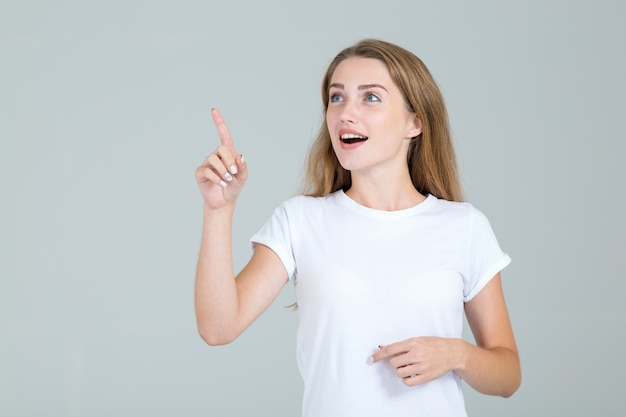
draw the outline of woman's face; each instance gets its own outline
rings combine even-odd
[[[407,155],[410,139],[421,133],[421,125],[414,112],[410,111],[401,92],[392,80],[384,63],[376,59],[353,57],[341,62],[331,77],[329,91],[329,100],[326,116],[327,125],[333,148],[342,167],[353,174],[378,174],[382,171],[391,172],[400,169],[407,170]]]

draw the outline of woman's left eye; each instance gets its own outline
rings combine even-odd
[[[365,100],[371,102],[373,102],[380,101],[380,100],[375,94],[371,93],[370,93],[366,95]]]

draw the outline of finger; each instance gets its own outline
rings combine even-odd
[[[233,154],[233,156],[237,154],[230,132],[221,114],[218,109],[212,108],[211,113],[212,117],[217,129],[221,144],[229,148]]]
[[[397,376],[404,379],[405,378],[414,378],[415,376],[420,374],[419,370],[417,365],[411,364],[412,365],[407,365],[397,368],[396,371]]]
[[[248,172],[247,165],[242,154],[235,158],[230,157],[233,161],[233,165],[229,165],[225,162],[226,158],[221,156],[219,149],[213,153],[206,157],[204,161],[202,162],[201,167],[206,167],[214,172],[215,176],[220,180],[224,180],[228,182],[236,180],[241,183],[246,183],[248,176]],[[224,149],[226,154],[230,155],[230,151],[225,147],[220,147]],[[204,178],[198,178],[198,182],[204,182]]]
[[[225,162],[224,158],[219,153],[219,148],[217,152],[210,155],[207,158],[204,164],[214,171],[220,178],[229,182],[233,180],[233,176],[229,171]],[[230,154],[230,151],[226,149],[224,153]],[[235,163],[231,155],[230,159]],[[226,148],[222,148],[223,150]]]
[[[233,155],[230,148],[222,144],[215,152],[221,160],[224,166],[230,174],[234,175],[238,173],[239,170],[235,155]]]
[[[400,342],[392,344],[383,346],[379,346],[379,350],[372,355],[373,362],[376,362],[392,357],[405,353],[409,350],[406,345],[406,342]]]
[[[225,187],[227,186],[227,183],[223,180],[208,166],[203,165],[198,167],[196,171],[196,178],[198,183],[212,182],[213,183],[220,186]]]
[[[405,368],[405,367],[413,365],[416,363],[416,359],[411,357],[410,352],[404,352],[394,356],[389,359],[389,365],[397,369]]]
[[[236,159],[237,173],[237,178],[245,182],[247,180],[248,176],[248,169],[243,155],[239,155]]]
[[[428,375],[422,374],[415,374],[410,376],[402,378],[402,382],[407,386],[411,387],[419,385],[428,382],[432,380]]]

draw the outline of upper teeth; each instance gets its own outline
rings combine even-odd
[[[365,138],[362,136],[357,135],[350,133],[346,133],[341,135],[341,139],[350,139],[361,138]]]

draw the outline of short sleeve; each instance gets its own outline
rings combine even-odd
[[[495,235],[487,218],[480,211],[473,209],[471,221],[468,275],[465,285],[464,292],[464,301],[467,302],[474,298],[487,284],[493,277],[511,262],[511,258],[500,247]]]
[[[294,201],[290,200],[277,207],[272,215],[261,228],[250,240],[253,251],[257,243],[265,245],[275,252],[283,264],[291,281],[295,278],[296,265],[293,250],[293,238],[290,221],[292,216],[290,216],[289,211],[290,206],[293,206]]]

